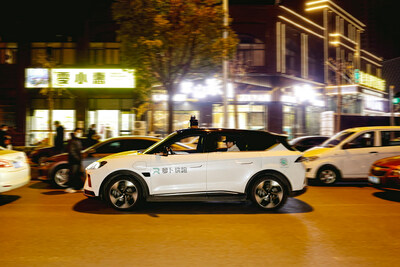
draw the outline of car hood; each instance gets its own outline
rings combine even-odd
[[[305,151],[303,156],[306,157],[319,156],[321,154],[331,150],[331,148],[315,147]]]
[[[97,161],[101,161],[111,159],[122,157],[129,156],[140,155],[144,155],[138,151],[126,151],[124,152],[123,152],[112,154],[102,158],[99,160]]]
[[[400,166],[400,156],[394,156],[396,157],[392,157],[381,159],[375,162],[374,165],[385,167],[390,167],[394,168]]]

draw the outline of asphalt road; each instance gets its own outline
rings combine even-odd
[[[334,187],[310,186],[308,192],[297,198],[290,198],[287,203],[280,211],[271,213],[260,211],[247,203],[150,203],[136,212],[124,213],[113,210],[97,200],[88,199],[80,193],[67,194],[40,181],[32,181],[28,186],[0,195],[0,266],[276,266],[397,266],[400,259],[400,192],[384,192],[370,187],[365,183],[342,184]]]

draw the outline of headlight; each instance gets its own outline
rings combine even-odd
[[[94,169],[98,169],[105,165],[107,162],[108,161],[103,161],[99,162],[97,161],[92,163],[85,169],[87,170]]]
[[[317,156],[312,156],[310,157],[303,157],[302,162],[309,162],[317,160],[319,157]]]
[[[391,175],[394,176],[400,176],[400,169],[394,169],[393,171],[392,169]]]

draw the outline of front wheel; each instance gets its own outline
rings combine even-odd
[[[279,209],[286,201],[288,196],[288,192],[287,188],[281,178],[273,174],[266,174],[255,181],[251,189],[251,199],[254,204],[258,207],[265,210],[272,210]]]
[[[317,176],[317,180],[318,180],[320,184],[326,185],[330,185],[333,184],[339,179],[340,175],[338,171],[335,168],[327,166],[326,167],[322,167],[318,172]]]
[[[137,207],[142,197],[142,193],[140,185],[135,179],[129,176],[122,175],[114,178],[110,181],[106,187],[105,192],[105,196],[106,200],[110,206],[118,210],[126,211],[131,210]]]
[[[68,165],[59,165],[61,166],[57,166],[52,174],[51,180],[52,184],[59,188],[64,188],[68,187],[69,177],[69,169]]]

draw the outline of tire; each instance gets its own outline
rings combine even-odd
[[[340,175],[339,171],[335,168],[331,166],[325,166],[320,168],[317,174],[317,177],[316,177],[319,183],[323,185],[331,185],[338,181],[340,179]]]
[[[118,175],[109,181],[105,188],[104,195],[106,202],[107,200],[108,205],[117,210],[126,211],[131,210],[137,207],[140,203],[142,199],[143,193],[142,189],[138,181],[131,176],[127,175]]]
[[[253,204],[259,208],[266,210],[275,210],[280,208],[286,202],[288,195],[288,190],[286,185],[280,177],[274,174],[264,174],[255,180],[251,188],[250,194]]]
[[[52,172],[51,181],[54,186],[58,188],[64,188],[68,187],[69,177],[69,168],[67,164],[63,164],[56,167],[54,171]]]

